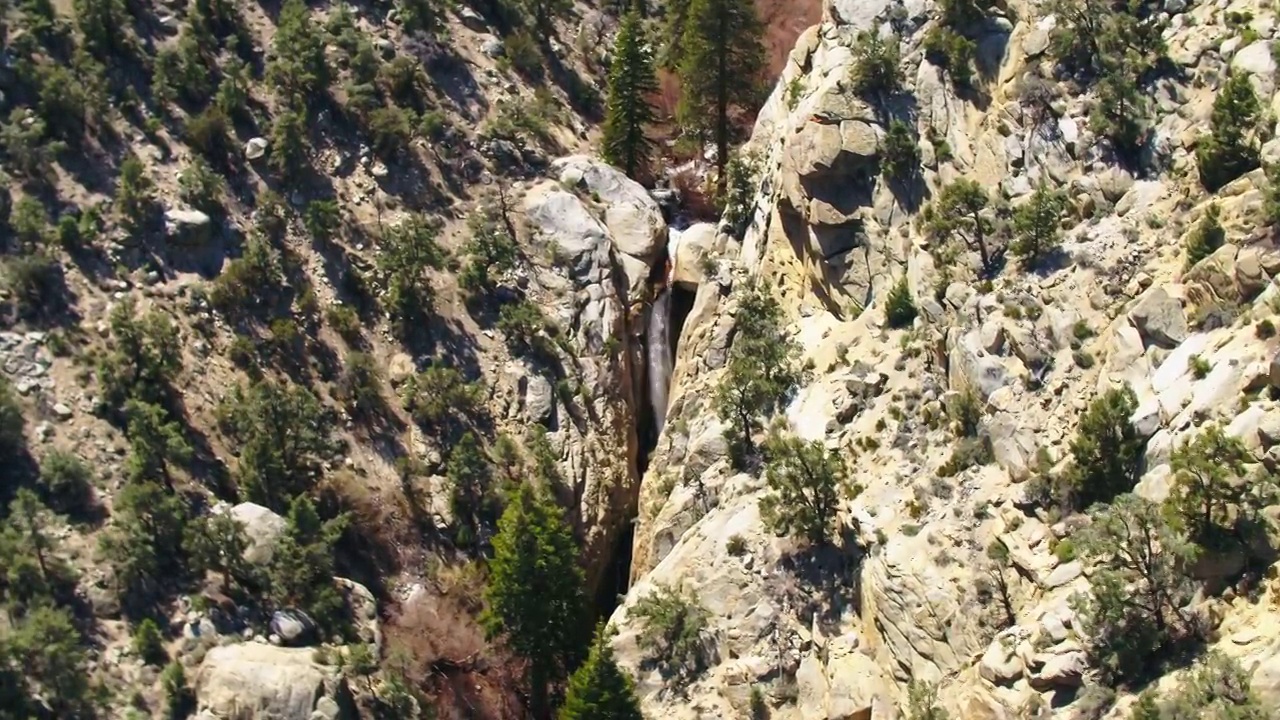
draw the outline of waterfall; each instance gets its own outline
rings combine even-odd
[[[646,332],[647,370],[650,399],[655,421],[655,435],[661,431],[665,420],[669,384],[672,371],[673,355],[671,351],[669,327],[670,319],[670,291],[664,289],[652,304]]]

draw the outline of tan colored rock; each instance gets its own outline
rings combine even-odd
[[[354,720],[357,716],[345,680],[332,668],[315,665],[312,661],[313,651],[306,648],[285,648],[259,643],[242,643],[211,648],[199,668],[195,684],[199,712],[209,712],[224,720],[257,720],[261,718],[273,718],[277,720],[312,720],[313,712],[324,707],[336,707],[335,720]]]

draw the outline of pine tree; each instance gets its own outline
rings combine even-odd
[[[1060,228],[1061,216],[1065,206],[1065,196],[1048,188],[1046,184],[1042,182],[1028,201],[1019,207],[1014,215],[1013,226],[1017,236],[1010,249],[1013,254],[1020,259],[1025,266],[1034,267],[1050,253],[1057,249],[1060,243]]]
[[[1225,243],[1225,231],[1219,221],[1220,211],[1218,203],[1211,203],[1206,209],[1199,222],[1188,236],[1185,244],[1187,253],[1186,266],[1189,269],[1205,258],[1211,255]]]
[[[891,328],[901,328],[906,327],[914,321],[918,313],[911,294],[905,273],[894,286],[887,297],[885,311],[886,321]]]
[[[1173,452],[1171,460],[1175,481],[1168,500],[1170,506],[1184,522],[1194,540],[1203,544],[1208,540],[1215,529],[1231,529],[1233,519],[1245,520],[1256,516],[1261,508],[1272,503],[1275,484],[1267,473],[1252,481],[1244,481],[1247,464],[1254,460],[1242,440],[1226,433],[1221,425],[1212,424],[1192,440],[1185,442]]]
[[[729,162],[731,133],[729,114],[731,107],[750,104],[758,91],[759,78],[764,66],[764,52],[760,41],[763,31],[751,0],[691,0],[683,37],[684,49],[678,72],[683,92],[677,112],[679,120],[686,130],[701,133],[707,129],[705,122],[710,122],[710,132],[717,149],[717,198],[723,198],[727,184],[726,166]]]
[[[926,228],[931,234],[944,240],[956,235],[961,238],[971,247],[979,251],[984,269],[990,270],[992,262],[985,239],[993,230],[992,222],[982,214],[989,202],[987,191],[977,181],[961,178],[943,188],[935,205],[927,209],[924,218]]]
[[[1129,385],[1118,388],[1112,388],[1094,401],[1081,419],[1076,438],[1069,444],[1074,466],[1069,478],[1077,508],[1086,508],[1096,502],[1108,502],[1119,494],[1130,491],[1138,480],[1145,444],[1134,428],[1131,418],[1137,406],[1136,396]]]
[[[759,501],[761,515],[767,525],[776,531],[803,536],[814,546],[830,543],[834,522],[842,497],[857,494],[860,490],[848,482],[848,466],[840,452],[827,449],[821,441],[806,442],[794,436],[774,435],[765,446],[768,459],[766,479],[772,494]]]
[[[564,703],[558,712],[558,720],[643,720],[632,680],[617,665],[614,659],[607,626],[602,624],[596,628],[596,635],[587,659],[573,674],[569,681]]]
[[[747,288],[735,316],[737,323],[736,333],[729,354],[726,375],[716,390],[713,402],[719,417],[727,423],[725,434],[737,463],[741,464],[751,457],[755,449],[752,436],[761,426],[761,418],[770,416],[778,410],[798,385],[801,375],[796,366],[798,345],[783,332],[781,307],[765,285],[752,285]]]
[[[560,510],[549,497],[524,483],[516,490],[499,523],[499,532],[494,539],[489,582],[484,594],[488,607],[480,619],[490,637],[504,636],[508,645],[516,655],[527,660],[532,714],[535,718],[547,717],[549,685],[565,677],[577,661],[585,639],[582,620],[586,611],[583,589],[583,574],[577,562],[578,548]]]
[[[616,38],[608,85],[608,96],[602,140],[602,154],[605,160],[623,169],[627,175],[634,178],[645,169],[654,143],[645,134],[645,127],[654,121],[654,112],[646,97],[657,90],[651,57],[643,37],[639,15],[633,10],[624,17]]]
[[[1202,183],[1207,190],[1214,191],[1238,177],[1258,167],[1260,163],[1260,150],[1253,132],[1258,123],[1261,107],[1247,73],[1238,72],[1231,75],[1215,98],[1210,120],[1212,134],[1197,147],[1197,158]]]
[[[524,7],[533,17],[536,28],[541,32],[549,36],[553,30],[552,22],[556,17],[569,11],[572,7],[572,0],[523,0]]]
[[[688,22],[689,10],[692,0],[669,0],[663,4],[664,21],[661,36],[666,38],[666,42],[662,48],[659,60],[660,68],[671,71],[677,71],[682,63],[684,52],[684,37]]]

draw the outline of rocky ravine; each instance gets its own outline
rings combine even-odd
[[[929,3],[836,0],[825,7],[823,23],[803,34],[758,121],[750,145],[761,167],[754,219],[741,244],[707,225],[690,230],[719,262],[699,264],[696,297],[680,334],[666,422],[642,486],[630,593],[613,618],[618,656],[636,674],[648,716],[678,718],[746,717],[751,687],[760,686],[777,719],[895,718],[909,679],[939,683],[941,702],[956,717],[975,719],[1077,715],[1091,679],[1066,599],[1089,586],[1080,562],[1060,562],[1049,546],[1071,530],[1066,523],[1050,525],[1019,502],[1038,452],[1061,461],[1082,411],[1101,389],[1127,381],[1140,398],[1135,423],[1150,438],[1140,494],[1158,501],[1168,492],[1170,450],[1204,421],[1220,418],[1269,464],[1280,451],[1280,405],[1257,392],[1280,380],[1272,369],[1278,341],[1256,336],[1251,323],[1274,314],[1280,253],[1259,234],[1263,172],[1242,176],[1210,198],[1197,183],[1191,147],[1206,127],[1214,92],[1229,66],[1251,74],[1265,104],[1274,107],[1273,11],[1254,2],[1175,4],[1165,39],[1182,77],[1158,81],[1153,109],[1156,144],[1168,154],[1167,169],[1138,177],[1105,158],[1088,128],[1092,97],[1055,85],[1052,118],[1035,123],[1014,92],[1019,77],[1044,63],[1050,19],[1022,3],[991,19],[978,47],[979,65],[990,78],[982,107],[959,96],[919,48],[933,11]],[[786,414],[793,431],[847,452],[864,492],[845,506],[845,521],[867,554],[797,560],[793,542],[767,533],[757,511],[764,481],[731,471],[711,398],[732,341],[735,288],[749,275],[769,278],[815,371]],[[934,298],[940,275],[916,221],[917,202],[956,177],[970,177],[1016,204],[1042,179],[1067,190],[1081,220],[1065,234],[1065,266],[1039,275],[1008,267],[988,289],[956,281]],[[885,125],[877,112],[847,89],[853,39],[860,30],[902,35],[903,67],[911,99],[891,114],[913,119],[921,137],[926,186],[917,197],[898,198],[876,178],[876,156]],[[707,668],[680,692],[646,662],[630,607],[658,586],[681,587],[709,610]],[[1254,605],[1229,593],[1213,609],[1223,618],[1216,647],[1242,661],[1263,699],[1280,703],[1280,647],[1271,637],[1279,616],[1268,601]],[[930,421],[966,389],[984,404],[983,431],[993,442],[995,462],[946,479],[936,476],[954,444],[949,431]],[[996,637],[975,590],[983,548],[997,536],[1013,551],[1016,624]],[[1219,204],[1229,244],[1186,272],[1182,240],[1213,199]],[[882,297],[904,272],[922,314],[911,330],[885,328]],[[1224,325],[1195,322],[1218,306],[1242,309]],[[954,156],[940,161],[927,138],[931,129]],[[1224,14],[1252,12],[1245,26],[1229,29]],[[1195,354],[1212,370],[1198,379],[1187,366]],[[1126,717],[1131,698],[1122,697],[1107,717]],[[831,125],[809,121],[820,110],[842,119]],[[1280,141],[1269,142],[1263,157],[1280,156]],[[1241,27],[1260,39],[1244,44]]]

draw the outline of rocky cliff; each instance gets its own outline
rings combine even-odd
[[[1044,467],[1061,466],[1082,412],[1101,390],[1127,382],[1139,398],[1133,424],[1148,441],[1139,495],[1160,501],[1169,493],[1171,450],[1207,422],[1220,419],[1267,467],[1273,467],[1280,405],[1270,398],[1277,341],[1254,326],[1276,315],[1280,256],[1263,226],[1264,172],[1252,171],[1210,195],[1195,173],[1194,147],[1205,135],[1215,92],[1231,71],[1248,74],[1265,107],[1274,107],[1273,10],[1253,2],[1175,3],[1157,9],[1171,66],[1143,90],[1152,98],[1149,154],[1126,166],[1090,128],[1097,91],[1059,76],[1047,51],[1056,19],[1040,7],[1015,3],[993,11],[973,33],[981,91],[958,90],[922,47],[938,9],[922,1],[835,0],[796,44],[746,146],[758,169],[753,219],[740,240],[708,225],[693,230],[713,262],[701,262],[695,297],[679,336],[667,416],[640,493],[631,590],[613,618],[617,654],[637,676],[648,717],[749,717],[756,687],[777,719],[896,718],[911,680],[939,685],[941,705],[959,718],[1100,717],[1070,597],[1088,589],[1087,567],[1054,549],[1076,529],[1024,501],[1026,481]],[[711,398],[733,340],[737,289],[751,276],[769,279],[813,373],[784,414],[792,432],[844,452],[863,491],[842,508],[846,537],[839,550],[815,553],[765,530],[758,507],[765,481],[733,470]],[[943,262],[919,215],[942,186],[959,177],[975,180],[995,197],[996,212],[1018,206],[1043,182],[1069,197],[1061,263],[1034,273],[1010,265],[988,281],[978,281],[976,252]],[[704,606],[708,620],[699,638],[704,668],[682,681],[665,676],[639,640],[645,623],[631,614],[637,602],[662,588],[678,589]],[[1280,702],[1274,606],[1228,593],[1206,601],[1219,624],[1214,647],[1241,661],[1268,703]],[[855,94],[851,83],[856,39],[864,31],[900,37],[905,91],[873,103]],[[953,435],[938,418],[969,392],[982,406],[981,434],[991,442],[991,461],[952,473]],[[916,131],[925,172],[912,187],[893,187],[878,176],[879,155],[890,120],[906,121]],[[997,632],[992,599],[980,592],[984,548],[998,537],[1011,552],[1013,624]],[[1219,212],[1227,243],[1188,269],[1186,237],[1212,204]],[[890,330],[884,312],[888,289],[904,276],[920,311],[912,327]],[[1132,699],[1123,694],[1105,717],[1127,717]],[[1263,145],[1264,160],[1280,154],[1280,141]]]

